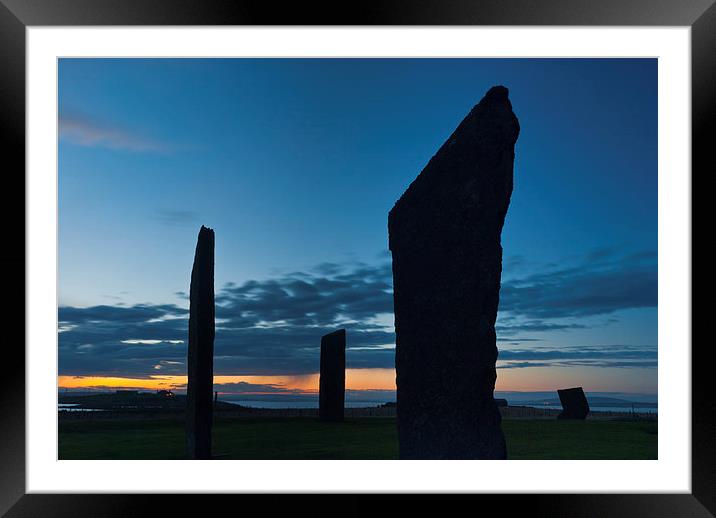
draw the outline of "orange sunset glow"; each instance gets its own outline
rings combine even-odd
[[[535,367],[530,369],[499,369],[496,387],[496,391],[535,391],[554,390],[560,387],[574,385],[582,385],[588,390],[608,390],[609,384],[623,377],[623,372],[619,369],[604,368],[600,369],[588,368],[568,369]],[[167,389],[171,390],[182,389],[186,386],[187,376],[154,375],[147,378],[89,376],[59,376],[58,383],[60,389],[96,389],[119,388],[154,390]],[[284,389],[288,392],[317,393],[319,385],[319,374],[315,373],[295,376],[228,376],[220,375],[214,376],[214,385],[241,383],[241,382]],[[395,369],[346,369],[346,390],[395,390]],[[646,369],[634,369],[633,387],[625,387],[632,390],[642,389],[650,371]],[[258,390],[248,393],[263,393]],[[217,390],[222,393],[221,387],[217,386]]]
[[[147,378],[109,377],[97,376],[59,376],[58,381],[59,388],[76,389],[124,388],[154,390],[167,389],[171,390],[184,388],[187,382],[187,376],[154,375]],[[317,393],[319,385],[319,374],[313,374],[290,376],[226,376],[220,375],[214,376],[214,385],[230,384],[242,382],[259,385],[268,385],[290,391],[299,391],[305,393]],[[346,389],[353,390],[395,390],[395,369],[346,369]],[[220,393],[222,387],[217,387]]]

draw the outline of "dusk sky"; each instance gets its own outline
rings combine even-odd
[[[497,391],[550,391],[579,384],[587,391],[657,393],[657,59],[60,59],[59,72],[59,386],[67,388],[181,388],[185,382],[189,279],[198,230],[202,224],[215,229],[217,323],[214,372],[217,391],[228,394],[299,394],[316,392],[320,336],[341,327],[347,328],[347,388],[351,391],[372,389],[390,399],[395,377],[390,257],[387,247],[387,212],[462,119],[492,85],[506,85],[521,128],[516,150],[513,194],[503,233],[504,265],[497,333],[499,349]]]

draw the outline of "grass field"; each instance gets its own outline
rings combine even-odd
[[[215,454],[228,459],[396,459],[398,450],[395,418],[354,418],[341,423],[321,423],[313,418],[258,418],[220,419],[214,425],[213,448]],[[657,459],[657,422],[612,421],[504,420],[503,426],[508,446],[508,459]],[[151,420],[95,420],[59,421],[59,459],[181,459],[184,455],[184,434],[183,421],[173,419]]]

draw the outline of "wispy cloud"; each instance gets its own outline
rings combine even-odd
[[[170,147],[159,141],[121,127],[105,121],[96,120],[81,114],[61,112],[59,116],[59,135],[61,139],[74,144],[87,147],[99,147],[136,152],[168,152]]]
[[[168,209],[158,209],[155,218],[166,225],[175,226],[184,226],[192,224],[199,220],[199,215],[196,211]]]
[[[527,349],[504,349],[499,351],[498,362],[498,368],[520,368],[549,366],[554,367],[577,367],[644,368],[657,368],[657,345],[640,346],[616,344],[607,344],[595,346],[575,346],[555,348],[545,347],[539,347]]]

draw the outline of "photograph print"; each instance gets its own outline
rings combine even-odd
[[[658,447],[657,222],[657,59],[373,58],[63,58],[58,60],[58,459],[656,459]]]

